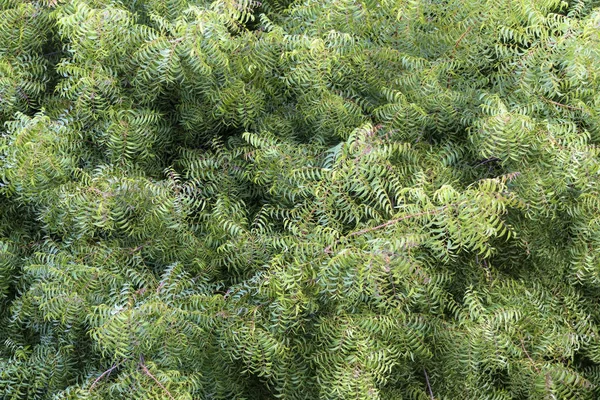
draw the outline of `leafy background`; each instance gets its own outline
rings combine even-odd
[[[214,0],[0,0],[0,326],[0,392],[3,399],[590,399],[600,396],[599,298],[600,282],[600,7],[599,1],[515,0]]]

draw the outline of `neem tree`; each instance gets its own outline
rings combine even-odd
[[[0,0],[0,353],[0,398],[15,399],[592,399],[600,397],[600,6],[599,1],[517,0],[263,0]]]

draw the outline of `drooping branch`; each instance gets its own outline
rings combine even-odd
[[[115,364],[110,368],[104,372],[97,378],[94,381],[90,387],[89,389],[90,393],[102,378],[103,379],[106,376],[111,375],[112,371],[119,367],[125,360],[123,360],[120,362]]]
[[[159,387],[167,394],[170,399],[175,400],[173,396],[166,388],[149,370],[146,365],[142,362],[140,362],[140,368],[141,366],[143,372],[153,380],[154,380]]]
[[[379,225],[372,227],[362,229],[358,231],[352,232],[345,236],[345,238],[351,238],[349,237],[359,236],[394,225],[405,220],[416,218],[427,215],[434,215],[444,211],[451,207],[458,206],[466,202],[459,202],[457,203],[453,203],[431,210],[405,215],[388,221]],[[331,254],[331,248],[341,242],[343,238],[340,238],[332,244],[328,246],[324,249],[325,253]]]

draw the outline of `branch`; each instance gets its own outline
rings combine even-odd
[[[525,353],[527,357],[531,362],[533,366],[533,367],[536,371],[536,372],[540,373],[540,371],[538,367],[536,366],[534,361],[531,357],[527,351],[525,347],[523,338],[521,337],[520,339],[522,348]]]
[[[485,159],[476,163],[476,164],[472,166],[475,167],[489,163],[501,161],[503,160],[497,157],[491,157],[486,159]]]
[[[428,390],[431,398],[431,400],[435,400],[432,390],[429,380],[429,378],[425,368],[423,368],[424,373]]]
[[[579,111],[585,111],[581,108],[572,106],[557,102],[549,99],[543,96],[541,96],[543,100],[557,106]]]
[[[105,376],[110,375],[111,372],[122,364],[125,360],[123,360],[117,364],[113,364],[113,366],[109,369],[107,370],[103,373],[97,378],[95,380],[90,387],[89,390],[91,392],[100,380]]]
[[[469,26],[465,32],[459,37],[455,44],[453,53],[457,48],[460,43],[472,29],[473,27],[474,26]]]
[[[420,212],[403,216],[395,219],[390,220],[382,224],[372,227],[349,233],[346,237],[347,238],[361,235],[390,226],[407,219],[414,218],[426,215],[436,214],[445,210],[450,207],[459,205],[463,203],[452,203],[439,208],[427,211]],[[341,242],[341,239],[338,239],[332,244],[328,246],[324,249],[325,253],[331,254],[331,247]]]
[[[141,369],[142,367],[143,372],[156,382],[161,388],[168,396],[171,400],[175,400],[171,393],[167,390],[163,384],[153,375],[152,375],[144,363],[140,363]]]

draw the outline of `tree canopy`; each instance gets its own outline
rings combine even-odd
[[[587,0],[0,0],[0,398],[5,399],[390,399],[598,399],[600,389],[600,1]]]

